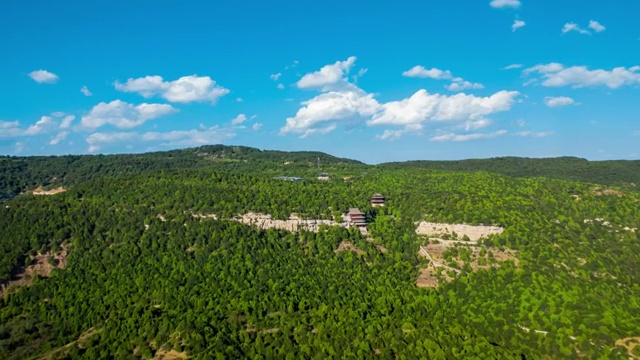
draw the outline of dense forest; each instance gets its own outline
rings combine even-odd
[[[240,358],[270,359],[371,358],[398,359],[546,359],[550,358],[623,359],[639,355],[640,347],[625,346],[625,340],[640,337],[640,194],[627,186],[637,174],[623,173],[598,183],[597,178],[580,178],[581,182],[567,180],[554,166],[536,165],[536,173],[500,174],[497,165],[479,172],[469,168],[441,169],[416,164],[371,166],[315,153],[265,152],[249,148],[219,146],[140,155],[34,158],[1,158],[3,189],[9,195],[0,208],[0,279],[6,290],[0,296],[0,359],[159,359],[168,352],[175,358],[211,359]],[[484,238],[476,245],[484,252],[512,251],[518,258],[478,269],[451,262],[457,275],[433,288],[417,288],[416,280],[429,261],[419,256],[422,245],[438,240],[416,234],[416,223],[423,220],[451,224],[492,225],[505,230]],[[322,225],[319,231],[266,229],[232,220],[240,214],[260,213],[284,220],[293,214],[304,219],[336,219],[355,206],[367,214],[368,234],[349,227]],[[15,286],[17,277],[41,260],[52,271],[35,276],[32,282]],[[51,196],[34,196],[28,192],[38,186],[63,186],[68,190]],[[385,194],[385,207],[372,207],[368,199],[375,193]],[[468,257],[468,247],[455,245],[444,255]],[[274,175],[305,176],[302,182],[275,180]],[[330,181],[316,180],[318,158]],[[627,187],[606,187],[606,183],[625,182]],[[348,243],[354,251],[338,251]],[[578,168],[571,176],[583,176]]]

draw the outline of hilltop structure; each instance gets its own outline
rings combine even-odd
[[[370,200],[373,207],[380,207],[385,205],[385,199],[383,195],[379,194],[374,194]]]

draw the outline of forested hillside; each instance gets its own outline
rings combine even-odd
[[[299,174],[312,169],[317,173],[318,161],[323,167],[333,170],[338,170],[348,165],[362,164],[354,160],[338,158],[320,152],[298,152],[264,151],[249,147],[235,146],[211,145],[188,149],[140,154],[108,155],[78,155],[39,157],[0,157],[0,198],[12,197],[40,186],[49,187],[70,187],[88,180],[108,176],[131,176],[163,169],[191,169],[196,168],[234,170],[262,171],[272,174],[287,172]]]
[[[585,159],[571,157],[545,158],[540,159],[511,157],[503,157],[499,158],[459,160],[455,161],[412,161],[381,164],[381,167],[390,169],[413,168],[422,168],[435,170],[456,171],[486,171],[505,175],[523,177],[546,177],[577,181],[623,186],[629,187],[633,189],[640,184],[640,161],[625,161],[621,160],[613,161],[589,161]]]
[[[0,280],[6,285],[0,301],[0,359],[23,359],[47,357],[54,359],[149,359],[169,352],[178,358],[309,358],[543,359],[548,358],[626,359],[638,355],[638,347],[624,347],[626,339],[640,336],[640,197],[637,192],[613,190],[591,184],[554,179],[513,177],[483,172],[452,172],[421,168],[369,167],[343,159],[323,158],[334,176],[328,181],[291,182],[272,179],[286,160],[301,163],[299,174],[317,174],[314,163],[319,155],[258,152],[244,147],[232,153],[201,150],[133,156],[83,158],[73,161],[97,167],[99,175],[68,177],[81,171],[58,174],[68,180],[69,190],[52,196],[23,195],[5,201],[0,209]],[[431,288],[417,288],[416,279],[430,262],[419,255],[423,244],[439,240],[416,235],[416,222],[423,220],[445,223],[495,225],[505,230],[474,245],[485,252],[511,251],[518,258],[473,270],[465,256],[466,246],[451,247],[463,259],[449,279]],[[292,214],[305,219],[335,219],[354,206],[367,213],[368,235],[351,227],[323,226],[319,232],[261,229],[232,220],[236,215],[256,212],[287,220]],[[20,270],[31,267],[45,255],[53,270],[29,283],[16,283]],[[368,199],[375,193],[385,194],[385,207],[372,207]],[[114,162],[101,168],[98,158]],[[64,264],[54,256],[64,251]],[[42,170],[42,180],[52,175]]]

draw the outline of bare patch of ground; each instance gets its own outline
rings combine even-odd
[[[628,356],[632,359],[640,359],[640,355],[638,355],[640,352],[636,348],[640,349],[640,336],[638,337],[631,337],[617,340],[615,343],[615,346],[620,346],[626,348]]]
[[[85,348],[87,341],[93,336],[101,331],[101,329],[96,329],[92,327],[80,335],[78,339],[59,348],[55,349],[51,351],[39,358],[41,360],[50,360],[54,358],[58,358],[67,353],[74,345],[81,349]]]
[[[462,239],[466,236],[471,241],[477,241],[488,236],[503,233],[504,228],[493,226],[477,226],[462,224],[430,223],[432,222],[421,221],[418,225],[415,232],[419,235],[424,235],[432,237],[445,237],[445,235],[451,236],[455,239]]]
[[[31,285],[37,276],[49,277],[54,269],[64,269],[66,265],[66,258],[68,254],[68,248],[66,245],[62,245],[60,251],[52,254],[47,252],[47,253],[30,256],[30,264],[17,271],[11,280],[7,281],[0,285],[0,298],[8,294],[20,287]],[[53,260],[53,265],[49,260],[50,256]]]
[[[209,218],[216,220],[218,219],[218,216],[215,214],[192,214],[193,217],[196,218],[204,219]]]
[[[592,188],[593,193],[597,196],[614,195],[620,197],[625,195],[621,192],[616,190],[610,189],[604,189],[596,187],[597,188]]]
[[[337,253],[345,251],[350,251],[354,252],[359,255],[363,255],[366,253],[360,249],[356,246],[350,242],[346,241],[342,241],[336,250],[333,250]]]
[[[350,227],[350,224],[345,222],[339,223],[332,220],[308,219],[302,219],[292,214],[288,220],[281,220],[273,219],[271,215],[250,212],[231,219],[248,225],[256,226],[262,229],[275,228],[295,232],[301,230],[316,232],[318,232],[321,225]]]
[[[173,349],[166,351],[162,349],[160,349],[156,351],[155,356],[151,359],[154,360],[176,360],[187,359],[188,357],[186,353],[187,352],[177,352],[179,351]]]
[[[60,187],[48,190],[43,189],[42,187],[35,188],[32,192],[33,195],[53,195],[67,191],[64,187]]]

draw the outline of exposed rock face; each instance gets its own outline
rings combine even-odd
[[[32,191],[33,196],[34,195],[53,195],[67,191],[65,188],[61,187],[49,190],[45,190],[40,187],[37,188]]]
[[[349,223],[339,223],[332,220],[308,219],[302,219],[292,214],[288,220],[281,220],[273,219],[271,215],[250,212],[239,216],[230,220],[238,221],[245,224],[255,226],[262,229],[275,228],[295,232],[301,230],[316,232],[318,232],[321,225],[350,227]]]
[[[424,235],[436,237],[447,234],[457,233],[459,240],[466,235],[470,241],[477,241],[482,238],[489,236],[489,235],[500,234],[504,231],[504,228],[493,226],[477,226],[462,224],[433,223],[424,221],[419,223],[416,232],[419,235]]]

